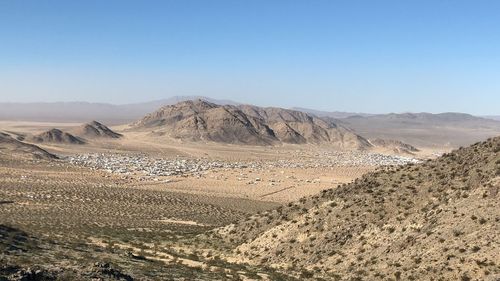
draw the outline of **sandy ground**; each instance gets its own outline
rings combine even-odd
[[[139,187],[144,189],[161,190],[197,194],[202,194],[208,196],[239,198],[276,202],[283,203],[293,201],[302,197],[318,193],[322,190],[334,187],[340,184],[349,182],[353,179],[373,169],[369,167],[364,168],[354,167],[339,167],[330,169],[287,169],[260,171],[254,171],[250,169],[235,170],[229,171],[210,171],[203,178],[189,177],[176,177],[172,182],[166,183],[145,183]]]
[[[372,166],[362,167],[349,167],[310,168],[304,169],[298,168],[254,170],[249,168],[224,170],[212,170],[200,177],[191,177],[177,176],[169,179],[169,183],[159,182],[139,182],[129,181],[128,184],[140,189],[197,194],[212,197],[238,198],[283,203],[296,200],[304,196],[315,194],[324,189],[335,187],[340,184],[349,182],[376,168]],[[163,137],[158,137],[145,132],[127,132],[127,126],[116,126],[111,128],[125,135],[122,139],[114,140],[91,140],[85,145],[44,144],[39,146],[58,155],[71,155],[89,153],[122,154],[128,155],[139,154],[145,154],[158,158],[171,158],[176,157],[213,159],[223,161],[235,162],[242,161],[298,161],[297,156],[309,159],[313,159],[322,153],[332,151],[332,148],[307,145],[286,145],[275,147],[247,146],[206,143],[191,143]],[[69,131],[81,125],[73,123],[56,123],[34,122],[0,121],[0,130],[26,134],[36,134],[51,128],[58,128]],[[435,149],[424,149],[418,157],[432,157],[443,152]],[[384,153],[392,153],[389,151],[380,151]]]
[[[35,161],[0,159],[0,224],[10,225],[41,237],[48,237],[67,244],[63,253],[73,255],[80,265],[83,254],[79,252],[67,252],[78,244],[87,247],[99,247],[98,255],[105,253],[113,258],[116,263],[127,266],[137,272],[137,256],[159,263],[161,267],[175,265],[187,267],[190,275],[194,268],[201,268],[202,272],[231,270],[231,276],[240,276],[242,280],[246,280],[245,274],[233,269],[235,265],[213,261],[225,244],[211,245],[212,241],[193,242],[190,237],[266,211],[354,180],[377,167],[366,165],[314,165],[330,157],[337,157],[333,148],[308,145],[286,145],[274,147],[244,146],[209,143],[190,143],[144,133],[130,132],[124,126],[111,128],[125,135],[119,140],[90,140],[86,145],[36,144],[63,159],[52,161]],[[129,175],[110,173],[102,169],[95,170],[68,162],[71,156],[100,153],[104,159],[107,155],[132,156],[144,156],[151,159],[181,159],[214,161],[224,163],[259,163],[251,165],[212,168],[195,173],[180,174],[154,178],[138,174]],[[66,123],[0,122],[0,130],[26,135],[39,133],[52,128],[58,128],[69,132],[81,124]],[[419,157],[434,157],[441,151],[424,149]],[[260,267],[245,269],[267,279]],[[40,259],[46,259],[48,253],[40,253]],[[145,272],[161,272],[146,267]],[[273,165],[285,162],[299,165]],[[89,256],[88,260],[95,263],[95,258]],[[392,151],[379,151],[390,155]],[[59,251],[52,256],[60,257]]]

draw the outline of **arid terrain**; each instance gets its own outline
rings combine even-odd
[[[301,277],[317,277],[336,280],[498,280],[500,276],[500,263],[498,252],[500,245],[500,209],[498,197],[500,186],[500,138],[494,138],[422,163],[379,169],[356,180],[352,183],[325,190],[316,195],[302,198],[285,206],[253,216],[247,220],[214,231],[208,238],[224,240],[224,245],[234,250],[226,259],[253,264],[264,264],[293,271],[302,270]]]
[[[499,221],[498,191],[500,163],[498,138],[450,153],[449,146],[414,146],[397,139],[368,138],[343,125],[297,111],[236,105],[224,106],[198,101],[189,101],[165,107],[129,124],[108,127],[101,122],[65,123],[22,121],[0,121],[0,280],[191,280],[434,280],[496,280],[500,273],[498,257]]]
[[[188,1],[72,0],[0,1],[0,281],[492,281],[500,281],[500,15],[500,1],[278,1],[192,0]]]

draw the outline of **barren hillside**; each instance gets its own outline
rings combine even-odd
[[[34,145],[25,143],[14,138],[7,134],[0,132],[0,154],[2,157],[17,158],[40,159],[54,159],[58,157]]]
[[[321,144],[325,143],[332,144],[342,147],[353,148],[367,148],[371,146],[365,139],[356,134],[351,130],[332,121],[315,117],[304,112],[271,107],[265,108],[247,105],[242,105],[238,107],[247,115],[263,120],[273,130],[280,141],[287,143],[308,143]]]
[[[412,154],[418,152],[419,150],[415,147],[410,144],[405,143],[397,140],[377,139],[369,139],[370,143],[376,147],[377,147],[390,151],[397,153],[404,154]]]
[[[133,125],[134,130],[153,130],[158,134],[165,134],[175,138],[194,141],[210,141],[226,143],[233,143],[259,145],[266,145],[284,143],[303,144],[301,143],[326,144],[342,148],[350,148],[363,149],[371,146],[368,141],[348,129],[333,122],[314,117],[302,112],[277,108],[264,108],[246,105],[242,106],[218,105],[201,100],[181,102],[175,105],[164,107],[155,112],[148,115]]]
[[[30,138],[30,142],[31,141],[39,143],[46,143],[69,144],[83,144],[86,142],[85,141],[66,132],[64,132],[55,128],[37,135]]]
[[[500,177],[500,136],[453,152],[421,164],[401,166],[373,172],[349,184],[325,191],[316,196],[307,197],[283,207],[254,216],[242,222],[219,229],[214,235],[235,248],[232,259],[257,264],[266,264],[278,268],[300,272],[303,278],[319,277],[341,280],[495,280],[500,277],[500,263],[498,259],[498,250],[500,246],[500,205],[499,201]]]
[[[92,122],[84,124],[74,131],[74,134],[80,137],[85,138],[107,138],[114,139],[122,137],[122,135],[113,131],[103,124],[99,122],[95,121],[92,121]]]

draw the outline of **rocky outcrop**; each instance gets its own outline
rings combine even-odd
[[[338,125],[332,121],[315,117],[303,112],[278,108],[265,108],[247,105],[236,106],[230,105],[218,105],[201,100],[181,102],[175,105],[166,106],[144,117],[132,126],[133,130],[153,130],[157,132],[162,132],[172,137],[192,141],[212,141],[216,142],[258,145],[269,145],[285,143],[294,144],[326,144],[341,148],[356,149],[364,149],[372,146],[369,142],[346,127]]]

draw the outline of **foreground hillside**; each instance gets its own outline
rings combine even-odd
[[[273,280],[296,280],[263,268],[232,264],[222,261],[215,255],[202,255],[192,243],[191,237],[210,229],[228,224],[258,210],[268,209],[274,203],[233,198],[229,203],[227,198],[165,191],[164,187],[160,189],[146,188],[144,182],[132,181],[94,170],[80,167],[47,157],[42,160],[37,157],[39,150],[25,150],[25,144],[16,142],[23,150],[15,154],[3,152],[2,134],[0,134],[0,280],[18,281],[23,280],[168,280],[234,280],[238,278],[245,280],[259,280],[259,274],[267,276]]]
[[[254,216],[242,222],[222,228],[212,234],[233,247],[234,251],[227,259],[271,266],[288,271],[299,271],[303,278],[322,277],[329,279],[348,280],[495,280],[500,277],[500,264],[498,253],[500,246],[500,136],[456,151],[425,163],[381,170],[367,175],[350,184],[340,186],[277,209]]]
[[[163,107],[133,124],[133,130],[148,130],[160,135],[166,135],[178,139],[192,141],[210,141],[224,143],[258,145],[269,145],[282,143],[301,144],[307,143],[318,144],[327,144],[341,148],[348,148],[363,149],[371,146],[369,142],[349,129],[339,125],[330,120],[324,120],[302,112],[278,108],[264,108],[246,105],[245,106],[219,105],[201,100],[179,102],[178,104]]]

